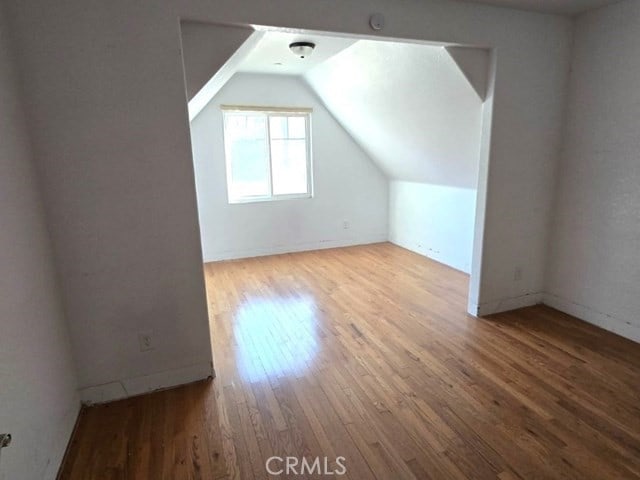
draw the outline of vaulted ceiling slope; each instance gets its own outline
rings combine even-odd
[[[334,116],[390,178],[401,180],[476,189],[480,145],[482,100],[447,50],[443,47],[361,40],[307,72],[304,78]],[[460,56],[461,61],[475,56]]]
[[[183,57],[185,65],[190,119],[194,118],[235,72],[301,75],[334,117],[387,176],[392,179],[476,189],[480,144],[482,103],[485,95],[489,57],[486,50],[463,47],[446,47],[304,34],[288,32],[248,32],[240,27],[229,36],[226,27],[182,22]],[[316,48],[309,58],[301,59],[292,54],[288,47],[290,43],[301,39],[315,42]],[[225,47],[228,59],[224,65],[215,65],[207,61],[206,54],[217,44],[217,48]],[[216,40],[225,36],[229,38],[224,45]]]

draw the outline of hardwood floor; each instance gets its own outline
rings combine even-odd
[[[345,457],[347,474],[339,478],[364,479],[625,479],[640,478],[640,346],[541,305],[480,320],[465,313],[468,276],[388,243],[209,264],[205,266],[217,379],[87,409],[82,416],[60,477],[64,479],[112,478],[141,479],[268,479],[264,463],[270,456],[328,458],[329,470],[339,469],[339,456]],[[270,478],[304,478],[285,474]],[[272,461],[272,471],[285,465]]]

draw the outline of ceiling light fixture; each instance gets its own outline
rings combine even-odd
[[[304,41],[299,42],[294,42],[289,45],[290,50],[297,56],[301,58],[304,58],[310,55],[313,51],[315,47],[315,43]]]

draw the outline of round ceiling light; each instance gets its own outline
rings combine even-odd
[[[303,41],[301,42],[294,42],[289,45],[290,50],[297,56],[301,58],[304,58],[310,55],[313,51],[315,47],[315,43]]]

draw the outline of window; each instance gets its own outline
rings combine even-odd
[[[311,198],[312,191],[310,143],[310,109],[265,109],[253,107],[223,107],[224,134],[228,195],[229,203],[237,203],[294,198]]]

